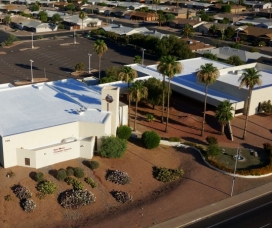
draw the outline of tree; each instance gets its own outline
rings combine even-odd
[[[203,21],[209,22],[210,18],[209,20],[209,15],[208,15],[203,11],[202,10],[200,17],[202,22]]]
[[[142,63],[142,59],[141,56],[137,55],[134,57],[134,63],[142,64],[140,63]]]
[[[246,137],[246,133],[248,118],[250,107],[252,91],[256,85],[260,85],[262,84],[261,77],[262,76],[259,71],[254,68],[247,68],[249,69],[245,69],[245,71],[242,75],[238,80],[238,82],[240,82],[239,88],[245,87],[249,89],[249,95],[247,108],[246,113],[246,117],[244,129],[243,138],[244,140]]]
[[[160,3],[160,0],[153,0],[152,3],[153,5],[153,2],[156,6],[156,14],[157,12],[157,8]],[[153,8],[153,7],[152,6],[152,8]]]
[[[83,71],[85,66],[82,62],[80,62],[75,65],[75,70],[78,71]]]
[[[136,105],[135,110],[134,129],[135,132],[136,130],[136,125],[137,113],[138,103],[141,99],[146,98],[147,98],[148,94],[148,90],[147,89],[144,85],[144,82],[142,80],[138,80],[133,83],[133,84],[129,89],[129,94],[130,94],[133,101],[135,101]]]
[[[65,10],[68,11],[72,12],[76,10],[74,9],[76,9],[74,4],[70,3],[72,4],[69,4],[65,6]]]
[[[52,21],[55,25],[56,24],[61,21],[61,18],[59,14],[54,14],[52,17]]]
[[[208,53],[204,53],[202,56],[202,57],[213,60],[217,61],[218,59],[216,54]]]
[[[181,35],[186,36],[184,37],[189,38],[189,35],[191,38],[194,34],[194,30],[192,26],[188,24],[187,24],[182,28],[181,33]]]
[[[161,26],[165,21],[166,23],[166,16],[165,18],[164,14],[160,13],[158,14],[158,18],[159,26]]]
[[[215,25],[213,25],[209,28],[209,32],[213,34],[213,36],[215,36],[218,29],[219,28]]]
[[[111,136],[104,136],[106,137],[102,137],[101,141],[102,141],[99,153],[102,156],[100,157],[113,158],[121,158],[124,154],[127,148],[127,140],[125,139],[121,139],[117,137]]]
[[[215,82],[219,76],[219,72],[217,68],[212,65],[214,64],[208,63],[204,64],[206,65],[202,65],[201,64],[200,69],[197,73],[197,77],[198,81],[205,84],[205,90],[204,109],[203,118],[201,136],[205,135],[204,134],[205,115],[206,113],[206,106],[208,91],[208,86],[214,83],[216,83]]]
[[[231,39],[235,33],[235,29],[233,27],[229,26],[225,29],[224,33],[227,39]]]
[[[31,11],[39,11],[40,8],[39,5],[35,3],[33,6],[32,4]]]
[[[128,83],[128,87],[129,89],[129,85],[136,77],[137,79],[138,75],[136,71],[130,67],[128,66],[124,66],[121,70],[121,71],[118,76],[120,80],[121,80]]]
[[[242,61],[239,56],[237,56],[233,55],[235,56],[231,56],[227,59],[227,63],[235,66],[243,65],[245,62]]]
[[[82,33],[83,35],[83,30],[84,30],[83,26],[83,22],[86,17],[86,13],[83,11],[82,11],[79,13],[79,17],[82,21]]]
[[[176,74],[180,74],[182,72],[183,68],[180,62],[176,62],[176,57],[172,56],[165,56],[161,58],[160,62],[159,66],[160,65],[159,69],[162,73],[162,74],[167,76],[168,78],[168,84],[167,103],[167,112],[166,125],[165,132],[168,132],[169,111],[170,99],[170,84],[171,80]]]
[[[6,15],[3,20],[4,24],[9,25],[10,25],[11,21],[11,17],[8,15]]]
[[[222,24],[229,24],[230,22],[230,20],[228,18],[224,17],[222,21]]]
[[[261,106],[261,110],[265,112],[264,113],[268,114],[266,115],[271,115],[272,113],[272,107],[271,100],[266,101],[262,102]]]
[[[100,81],[101,65],[101,61],[103,53],[107,51],[108,49],[108,48],[105,42],[103,41],[105,40],[96,40],[94,44],[94,50],[97,54],[99,58],[99,79]]]
[[[41,11],[41,13],[40,11],[38,15],[40,19],[42,22],[47,22],[48,18],[48,16],[46,12],[45,11]]]
[[[226,13],[230,13],[231,11],[231,5],[222,5],[221,7],[221,11]]]
[[[224,128],[228,122],[232,120],[233,119],[233,115],[232,113],[233,109],[232,104],[227,100],[223,100],[225,101],[219,102],[221,103],[217,106],[215,114],[215,117],[221,125],[221,134],[224,134]]]
[[[166,13],[165,15],[166,21],[167,22],[171,21],[175,19],[175,15],[170,13]]]

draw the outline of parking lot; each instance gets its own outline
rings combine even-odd
[[[85,70],[88,70],[89,64],[88,52],[92,54],[90,61],[92,69],[98,69],[98,56],[93,50],[94,41],[83,38],[77,38],[77,44],[73,44],[74,40],[73,37],[68,37],[56,40],[34,40],[34,47],[38,49],[31,49],[31,41],[27,41],[19,45],[9,48],[0,48],[7,54],[0,54],[0,83],[12,83],[17,80],[31,79],[30,60],[33,60],[33,77],[40,78],[46,77],[50,81],[63,79],[72,77],[70,74],[74,69],[76,63],[81,62],[85,63]],[[112,66],[116,66],[121,67],[126,64],[131,64],[135,55],[142,55],[141,51],[132,49],[109,42],[106,42],[109,50],[103,54],[101,66],[102,76],[106,69]],[[150,64],[155,63],[156,58],[145,55],[144,64]],[[62,45],[64,44],[71,44],[69,45]]]

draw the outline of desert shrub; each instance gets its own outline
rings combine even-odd
[[[34,178],[36,182],[40,182],[44,180],[44,174],[41,172],[39,172],[35,174]]]
[[[208,156],[211,156],[212,157],[220,154],[221,150],[219,146],[216,144],[209,144],[207,148],[207,152]]]
[[[65,28],[63,24],[59,24],[58,27],[58,29],[64,29]]]
[[[87,165],[91,170],[95,170],[95,169],[99,168],[99,162],[95,161],[89,161],[88,160]]]
[[[124,185],[130,183],[131,179],[127,173],[125,172],[123,172],[119,170],[107,170],[106,176],[106,180],[109,181],[110,181],[116,184]]]
[[[56,178],[58,178],[56,179],[60,181],[65,180],[66,176],[67,178],[67,174],[66,170],[62,169],[61,169],[59,170],[58,170]]]
[[[33,212],[35,210],[36,206],[36,205],[32,199],[24,199],[23,201],[22,199],[21,205],[24,211],[29,212]]]
[[[84,177],[84,170],[82,168],[78,167],[77,167],[75,168],[74,169],[74,176],[78,178],[80,178]]]
[[[80,62],[75,65],[75,70],[78,71],[83,71],[85,66],[84,63]]]
[[[31,198],[32,194],[30,191],[30,190],[23,186],[19,184],[14,186],[13,187],[13,191],[16,196],[17,197],[21,200]]]
[[[148,113],[149,114],[146,114],[147,121],[149,122],[153,122],[155,119],[155,118],[152,114]]]
[[[66,170],[67,174],[67,176],[74,176],[74,169],[72,167],[68,167]]]
[[[67,209],[76,209],[89,204],[95,202],[95,196],[90,192],[86,190],[66,190],[66,191],[61,193],[59,197],[59,202],[61,206]]]
[[[81,182],[75,179],[75,180],[72,185],[73,185],[73,189],[76,190],[82,190],[84,188],[84,184]]]
[[[37,185],[37,190],[45,194],[53,194],[57,188],[56,184],[53,182],[45,180],[46,181],[39,182]]]
[[[11,177],[15,176],[15,173],[11,170],[9,170],[6,175],[7,177]]]
[[[170,137],[169,140],[171,142],[181,142],[181,139],[178,137]]]
[[[184,175],[184,171],[181,169],[172,169],[161,167],[153,167],[153,174],[156,179],[163,182],[171,182],[176,180],[180,178]]]
[[[11,201],[12,199],[11,195],[7,195],[4,197],[5,201]]]
[[[102,157],[113,158],[121,158],[125,152],[127,148],[127,140],[112,136],[106,136],[102,138],[102,143],[100,148],[99,153]]]
[[[116,201],[125,204],[123,203],[131,202],[132,200],[132,196],[130,196],[127,192],[119,191],[113,191],[111,192],[112,196],[116,199]]]
[[[183,144],[188,146],[195,147],[198,145],[195,143],[185,141]]]
[[[123,125],[117,128],[117,134],[116,134],[118,138],[123,139],[129,140],[128,139],[130,138],[132,130],[131,128],[125,125]]]
[[[206,139],[206,140],[209,145],[212,144],[218,144],[217,138],[212,136],[208,136]]]
[[[43,39],[43,37],[44,36],[40,35],[36,38],[39,39]]]
[[[41,200],[41,199],[45,199],[46,198],[46,194],[42,192],[37,192],[36,195],[37,198]]]
[[[158,147],[160,142],[160,136],[154,131],[147,131],[143,133],[141,139],[143,144],[145,148],[150,149],[152,149]]]
[[[96,188],[98,185],[92,178],[88,177],[87,177],[84,179],[86,183],[90,185],[92,188]]]
[[[65,177],[65,182],[69,185],[73,185],[73,183],[77,180],[75,178],[71,177],[67,177],[66,179]]]

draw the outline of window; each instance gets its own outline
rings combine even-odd
[[[30,158],[25,158],[25,165],[30,166]]]

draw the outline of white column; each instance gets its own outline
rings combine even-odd
[[[31,67],[31,82],[33,83],[34,82],[33,77],[32,63],[35,61],[31,60],[30,59]]]

